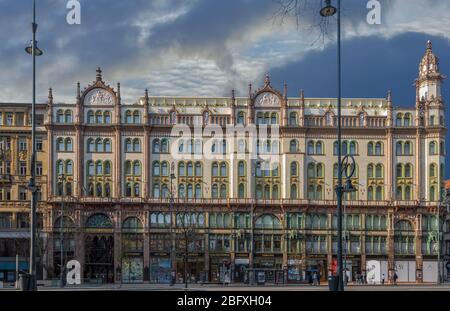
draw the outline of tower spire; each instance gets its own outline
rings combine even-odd
[[[101,67],[98,67],[96,71],[96,81],[100,82],[101,80],[102,82],[102,72]]]

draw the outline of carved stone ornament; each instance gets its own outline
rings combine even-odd
[[[85,96],[85,105],[114,105],[114,100],[113,95],[109,92],[103,89],[95,89],[91,91]]]
[[[265,107],[269,107],[280,106],[280,100],[278,96],[272,93],[266,92],[261,94],[256,98],[255,102],[255,106]]]

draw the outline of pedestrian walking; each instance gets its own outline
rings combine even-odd
[[[382,277],[382,279],[381,282],[383,286],[385,283],[385,275],[383,272]]]
[[[394,279],[394,285],[397,285],[397,281],[398,277],[397,273],[394,272],[393,281]]]
[[[318,283],[318,276],[317,272],[314,272],[313,277],[313,282],[314,286],[320,285]]]

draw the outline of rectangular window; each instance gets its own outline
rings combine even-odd
[[[37,162],[36,165],[36,175],[38,176],[42,176],[43,171],[43,167],[42,162]]]
[[[24,123],[24,113],[20,112],[16,113],[16,126],[22,126],[26,125]]]
[[[42,151],[43,149],[43,143],[42,138],[36,138],[36,151]]]
[[[22,201],[26,201],[27,199],[27,189],[24,187],[19,187],[19,200]]]
[[[6,189],[4,190],[5,192],[5,196],[4,196],[6,201],[11,201],[11,189]]]
[[[5,164],[5,174],[11,174],[11,163],[10,161],[6,161]]]
[[[6,118],[6,125],[8,126],[12,126],[13,124],[13,113],[9,113],[11,112],[7,113]]]
[[[27,139],[22,137],[23,138],[19,138],[19,150],[22,151],[26,151],[27,149]]]
[[[26,176],[27,174],[27,163],[25,162],[19,162],[19,174],[22,176]]]
[[[18,213],[17,216],[17,228],[20,229],[26,229],[30,228],[30,224],[29,215],[28,213]]]
[[[3,117],[3,113],[1,111],[0,113],[0,126],[4,125]]]
[[[3,175],[4,173],[4,166],[2,161],[0,161],[0,175]]]

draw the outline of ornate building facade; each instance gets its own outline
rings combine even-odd
[[[78,82],[75,103],[56,103],[50,90],[45,119],[47,157],[45,163],[47,172],[43,227],[47,241],[44,277],[57,277],[62,253],[66,261],[75,259],[81,262],[83,279],[100,279],[106,282],[138,282],[169,283],[173,271],[180,282],[186,269],[189,281],[221,282],[228,273],[234,283],[248,281],[248,271],[263,272],[267,282],[301,282],[317,270],[324,279],[336,270],[337,236],[336,204],[334,188],[337,183],[336,99],[306,98],[303,91],[295,98],[287,97],[287,85],[281,93],[272,86],[267,75],[262,87],[255,90],[249,85],[247,96],[238,97],[233,90],[230,97],[217,98],[166,97],[150,96],[147,91],[134,103],[122,102],[119,83],[114,90],[103,81],[102,72],[98,69],[95,81],[82,90]],[[385,99],[343,99],[343,152],[356,158],[356,172],[351,181],[356,190],[345,197],[345,265],[351,282],[362,274],[378,282],[383,274],[390,279],[396,270],[401,282],[435,282],[438,272],[437,239],[440,199],[444,179],[445,135],[444,104],[440,89],[443,78],[439,71],[439,63],[429,42],[416,83],[416,107],[396,108],[390,91]]]

